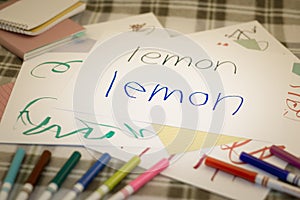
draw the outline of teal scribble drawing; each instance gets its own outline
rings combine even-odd
[[[144,137],[143,131],[146,129],[140,129],[138,134],[132,127],[131,127],[126,123],[124,123],[124,126],[127,127],[130,132],[135,138]]]
[[[19,112],[19,116],[17,117],[17,121],[20,120],[21,120],[24,125],[28,125],[27,124],[25,120],[26,118],[27,122],[31,125],[34,125],[30,118],[29,114],[29,110],[28,110],[31,106],[39,101],[47,99],[55,99],[56,101],[56,98],[52,97],[41,97],[36,99],[35,99],[28,103],[23,110]],[[25,116],[25,119],[24,118]]]
[[[74,63],[81,63],[84,61],[82,60],[70,60],[72,61],[62,62],[56,61],[52,61],[44,62],[38,65],[32,69],[30,73],[33,77],[38,78],[47,78],[44,76],[38,75],[36,71],[38,68],[47,66],[52,65],[54,65],[55,66],[51,68],[51,72],[55,73],[59,73],[59,74],[67,72],[71,67],[71,64]]]
[[[292,72],[297,75],[300,76],[300,63],[294,63],[293,66]]]
[[[50,116],[46,116],[44,119],[37,123],[34,122],[30,115],[32,111],[30,109],[41,101],[44,100],[58,100],[53,97],[41,97],[32,100],[20,111],[16,121],[17,124],[21,120],[22,124],[29,128],[21,133],[28,136],[32,135],[45,134],[54,134],[54,137],[58,139],[67,137],[72,136],[78,134],[82,134],[85,139],[94,140],[99,140],[107,138],[108,139],[114,137],[117,131],[130,133],[129,134],[136,138],[144,138],[144,131],[152,132],[146,129],[140,129],[137,131],[128,124],[123,122],[123,124],[126,129],[122,129],[119,127],[107,124],[101,123],[97,123],[88,121],[81,119],[76,119],[81,123],[82,127],[72,131],[64,133],[62,125],[50,122],[53,118]],[[111,128],[108,132],[103,135],[97,136],[97,133],[95,133],[93,126]]]

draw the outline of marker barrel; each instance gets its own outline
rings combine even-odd
[[[66,200],[72,200],[76,199],[77,193],[75,191],[71,191],[69,192],[65,195],[63,199]]]
[[[17,200],[27,200],[29,196],[33,190],[34,186],[30,183],[25,183],[24,186],[23,186],[21,191],[18,195],[16,199]]]
[[[118,192],[110,197],[108,200],[123,200],[127,198],[132,194],[135,192],[135,191],[131,185],[126,185],[123,189]]]
[[[42,194],[39,199],[43,200],[47,200],[51,199],[52,195],[57,192],[59,187],[58,186],[56,183],[50,183],[47,187],[45,191]]]

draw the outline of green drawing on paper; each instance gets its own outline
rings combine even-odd
[[[67,72],[71,67],[71,64],[74,63],[81,63],[84,61],[82,60],[70,60],[72,61],[62,62],[56,61],[52,61],[44,62],[36,66],[32,69],[30,73],[33,77],[38,78],[46,78],[46,77],[39,74],[39,73],[35,71],[41,68],[39,67],[43,67],[50,66],[52,74],[53,73],[57,73],[59,74]]]
[[[293,66],[292,72],[297,75],[300,76],[300,63],[294,63]]]
[[[72,136],[78,134],[82,134],[85,139],[94,140],[99,140],[107,138],[108,139],[113,137],[116,133],[116,131],[122,132],[126,132],[135,138],[144,138],[144,132],[149,130],[142,128],[137,131],[128,124],[123,122],[123,124],[126,129],[122,129],[119,127],[107,124],[101,123],[97,123],[84,120],[76,118],[80,122],[82,126],[75,130],[69,132],[63,133],[63,126],[59,124],[53,123],[50,121],[54,119],[50,116],[46,116],[44,119],[37,123],[34,123],[30,115],[32,111],[30,109],[39,102],[43,100],[58,100],[53,97],[41,97],[33,100],[28,103],[19,113],[17,118],[17,122],[21,121],[23,125],[31,127],[28,129],[23,131],[23,135],[28,135],[26,136],[35,135],[46,133],[54,134],[54,137],[58,139],[67,137]],[[107,133],[99,135],[100,134],[95,133],[94,128],[95,126],[101,128],[107,128],[111,129]]]
[[[233,41],[245,48],[253,50],[264,51],[268,48],[269,44],[269,42],[267,41],[258,41],[252,37],[254,36],[256,37],[257,30],[256,26],[252,26],[254,27],[250,29],[241,29],[239,28],[235,30],[230,34],[225,34],[225,37],[232,38],[236,38]]]
[[[234,40],[235,42],[244,47],[248,49],[254,50],[258,50],[263,51],[268,47],[268,43],[264,41],[261,41],[259,42],[254,39],[241,39],[237,40]],[[265,47],[260,47],[259,43],[264,43],[265,45]]]
[[[242,39],[238,40],[233,40],[237,43],[246,48],[256,50],[261,50],[258,44],[255,39]]]

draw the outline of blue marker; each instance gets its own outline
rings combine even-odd
[[[76,196],[84,190],[86,189],[86,188],[89,184],[106,165],[109,161],[111,158],[111,157],[108,153],[104,153],[99,159],[97,162],[95,162],[93,166],[81,177],[73,187],[73,189],[69,192],[66,195],[63,199],[66,200],[72,200],[76,198]]]
[[[240,160],[241,160],[260,169],[265,171],[279,178],[280,180],[288,182],[294,185],[300,186],[300,176],[292,173],[286,170],[280,168],[276,166],[265,161],[259,159],[251,155],[244,152],[242,152],[240,156]]]
[[[1,187],[0,199],[2,200],[6,200],[8,197],[10,190],[11,190],[14,183],[20,167],[25,156],[25,150],[22,148],[18,148],[11,163],[9,170],[3,182],[2,189]]]

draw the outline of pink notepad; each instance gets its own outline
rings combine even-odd
[[[0,122],[3,114],[8,101],[14,85],[14,82],[10,82],[12,83],[5,84],[0,86]]]
[[[85,28],[70,19],[66,19],[59,23],[50,29],[36,36],[31,36],[0,30],[0,44],[16,55],[24,60],[26,60],[50,50],[58,46],[66,43],[71,40],[84,34]]]
[[[10,32],[0,29],[0,45],[4,47],[16,55],[24,60],[28,59],[41,54],[50,50],[58,46],[66,43],[74,38],[78,37],[84,34],[85,28],[77,23],[70,19],[65,19],[48,30],[36,36],[31,36]],[[19,0],[12,0],[7,2],[0,4],[0,10],[18,1]]]

